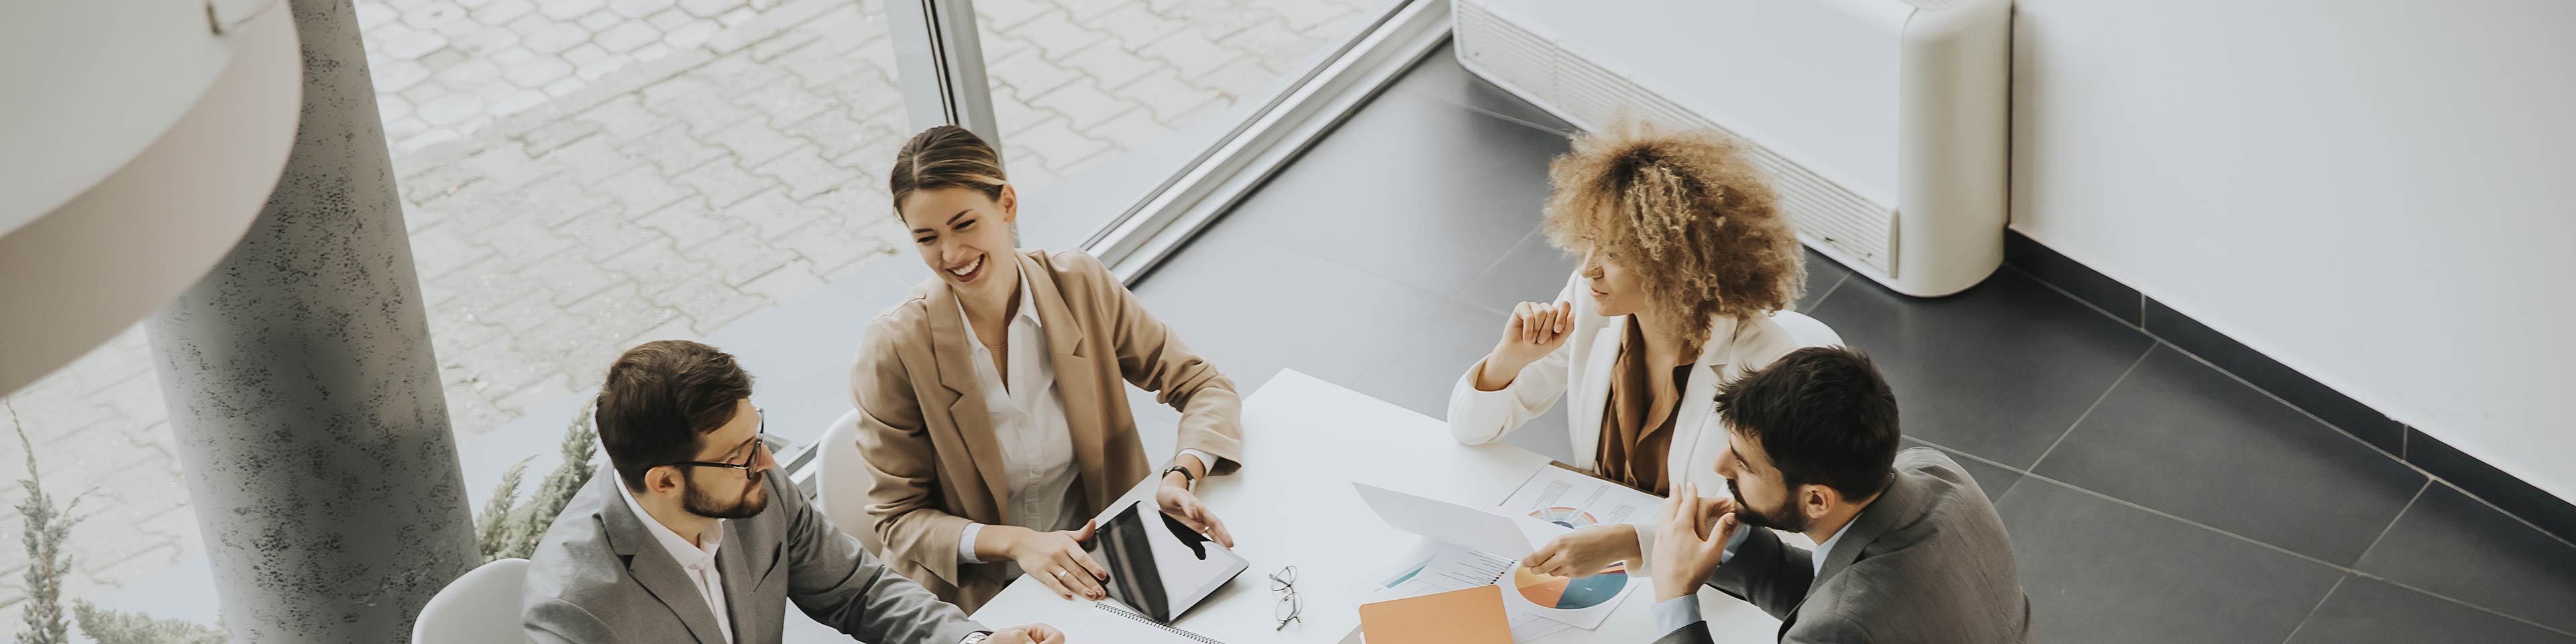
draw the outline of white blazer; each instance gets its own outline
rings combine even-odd
[[[1509,385],[1498,391],[1479,391],[1474,384],[1477,366],[1473,364],[1454,386],[1446,417],[1454,437],[1462,443],[1479,444],[1497,440],[1548,409],[1571,390],[1568,428],[1576,467],[1598,472],[1597,449],[1608,398],[1609,378],[1629,324],[1626,316],[1600,316],[1593,304],[1577,272],[1557,298],[1572,302],[1574,327],[1566,344],[1521,370]],[[1714,464],[1727,445],[1726,431],[1712,412],[1718,386],[1752,369],[1766,366],[1803,345],[1790,330],[1769,316],[1743,320],[1722,317],[1711,324],[1711,332],[1681,393],[1667,459],[1668,479],[1676,491],[1686,482],[1695,483],[1703,495],[1713,496],[1726,489],[1724,480],[1714,472]],[[1640,552],[1652,552],[1652,526],[1640,524]],[[1794,317],[1798,326],[1823,328],[1800,314],[1783,312],[1774,315]],[[1839,343],[1823,330],[1824,338],[1809,338],[1818,344]]]

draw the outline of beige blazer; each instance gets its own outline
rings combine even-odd
[[[1008,492],[999,444],[972,363],[971,339],[950,286],[935,276],[914,289],[909,297],[872,319],[851,376],[851,390],[859,415],[857,444],[872,477],[865,511],[872,525],[859,536],[899,572],[971,612],[1009,583],[1003,562],[960,564],[957,552],[962,531],[968,523],[1011,524],[1003,510]],[[1211,475],[1232,470],[1241,459],[1240,399],[1232,382],[1181,342],[1094,258],[1077,251],[1024,251],[1018,259],[1042,323],[1075,454],[1086,514],[1098,512],[1158,467],[1143,451],[1121,381],[1158,393],[1157,400],[1182,412],[1176,449],[1196,449],[1216,457]]]

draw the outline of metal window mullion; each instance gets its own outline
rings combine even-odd
[[[888,0],[885,6],[908,118],[914,131],[945,124],[960,125],[1000,148],[1001,138],[992,103],[972,0]]]

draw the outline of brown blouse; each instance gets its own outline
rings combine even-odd
[[[1670,493],[1666,461],[1676,422],[1676,407],[1693,365],[1686,364],[1673,367],[1669,388],[1659,396],[1651,381],[1652,369],[1647,362],[1642,330],[1631,315],[1609,382],[1609,391],[1598,451],[1598,467],[1600,476],[1661,496]]]

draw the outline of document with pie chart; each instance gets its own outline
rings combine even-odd
[[[1552,466],[1542,468],[1507,498],[1499,509],[1572,529],[1604,524],[1643,523],[1659,506],[1661,498],[1573,470]],[[1625,563],[1618,563],[1587,577],[1562,577],[1540,574],[1516,566],[1507,580],[1506,607],[1526,611],[1585,629],[1596,628],[1633,588],[1648,582],[1630,576]]]

